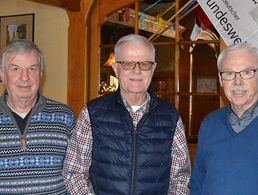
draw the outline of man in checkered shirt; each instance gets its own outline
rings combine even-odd
[[[119,87],[117,91],[97,98],[85,105],[80,114],[69,145],[64,167],[65,184],[71,194],[144,194],[149,195],[166,194],[183,195],[188,194],[188,185],[190,174],[190,162],[184,130],[181,118],[174,107],[168,102],[157,97],[149,87],[156,66],[155,57],[155,48],[147,39],[139,35],[128,35],[121,38],[115,46],[115,62],[111,65],[119,81]]]

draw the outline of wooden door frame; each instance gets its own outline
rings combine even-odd
[[[77,117],[84,104],[97,97],[99,88],[100,76],[100,47],[101,41],[100,30],[101,26],[105,21],[105,17],[113,12],[122,8],[135,2],[137,0],[81,0],[80,11],[75,12],[73,11],[67,10],[67,14],[69,19],[68,40],[68,72],[67,95],[67,102],[73,109]]]

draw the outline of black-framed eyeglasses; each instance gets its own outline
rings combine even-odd
[[[232,71],[221,71],[220,74],[223,80],[230,81],[230,80],[234,80],[236,76],[236,74],[239,74],[240,75],[242,79],[250,79],[254,77],[255,75],[255,73],[258,69],[258,68],[254,69],[246,69],[238,72]]]
[[[140,70],[147,71],[152,69],[150,68],[154,67],[152,66],[156,64],[156,62],[148,61],[114,61],[117,63],[121,64],[122,69],[125,70],[133,70],[135,67],[137,63],[138,65]]]

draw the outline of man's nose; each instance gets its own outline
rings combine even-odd
[[[27,69],[22,69],[21,72],[21,76],[22,80],[27,80],[29,77],[29,73]]]
[[[136,73],[139,73],[141,70],[139,66],[140,66],[139,63],[136,63],[134,69],[132,70]]]
[[[239,72],[236,72],[238,73],[234,73],[236,74],[234,80],[235,83],[240,84],[241,84],[243,79],[242,78]]]

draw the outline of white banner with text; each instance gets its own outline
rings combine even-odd
[[[197,0],[199,4],[202,8],[227,45],[230,45],[234,43],[247,42],[258,48],[258,0]]]

